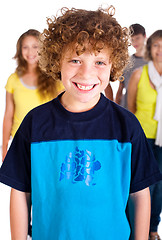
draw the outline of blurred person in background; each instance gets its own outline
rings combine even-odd
[[[53,81],[53,79],[47,76],[39,67],[38,62],[39,39],[40,33],[34,29],[30,29],[21,35],[17,42],[17,49],[14,58],[17,62],[17,66],[16,71],[12,74],[10,76],[5,87],[6,89],[6,105],[3,123],[3,130],[2,153],[2,161],[3,161],[8,149],[8,144],[11,136],[13,138],[20,124],[25,116],[31,109],[48,101],[53,99],[55,97],[63,90],[63,86],[61,81]]]
[[[146,37],[146,33],[145,29],[142,25],[135,23],[137,24],[132,24],[129,28],[130,33],[131,37],[131,45],[135,48],[135,52],[134,54],[130,56],[130,61],[124,71],[123,76],[124,81],[120,81],[118,90],[116,96],[115,102],[127,109],[128,109],[127,102],[127,92],[129,80],[133,71],[141,66],[145,65],[147,62],[144,58],[144,53]]]
[[[162,173],[162,30],[157,30],[147,39],[145,58],[150,62],[141,68],[137,69],[132,75],[128,87],[128,109],[133,113],[134,113],[140,122],[143,129],[157,161],[160,169]],[[160,222],[160,216],[162,209],[162,180],[160,182],[150,187],[151,199],[151,210],[150,233],[150,240],[158,240],[161,238],[158,234],[158,226]]]

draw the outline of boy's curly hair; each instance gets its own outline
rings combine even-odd
[[[76,46],[76,51],[77,55],[80,55],[86,51],[87,43],[90,44],[92,49],[96,54],[106,47],[110,50],[110,55],[112,66],[110,81],[114,81],[122,75],[122,71],[128,61],[129,55],[128,56],[129,37],[127,28],[122,28],[113,16],[115,12],[114,6],[110,6],[107,10],[100,8],[96,11],[91,11],[72,8],[71,10],[64,8],[61,9],[61,16],[47,19],[48,29],[45,29],[41,35],[40,66],[48,75],[53,77],[56,80],[61,79],[60,64],[63,52],[63,51],[67,46],[72,49]]]
[[[23,41],[26,37],[30,36],[34,37],[39,41],[40,32],[37,30],[33,29],[29,29],[29,30],[23,33],[19,38],[17,42],[16,49],[16,53],[14,57],[13,58],[17,61],[17,65],[16,72],[20,78],[21,77],[23,76],[27,73],[28,69],[28,66],[27,61],[23,58],[22,53],[22,47]],[[49,76],[43,71],[41,70],[39,65],[37,65],[36,70],[36,71],[38,78],[38,89],[41,97],[46,97],[46,94],[50,96],[52,100],[54,94],[56,93],[55,85],[55,81],[53,81],[53,78]]]

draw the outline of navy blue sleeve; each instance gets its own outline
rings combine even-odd
[[[159,168],[152,151],[148,143],[142,128],[138,136],[132,143],[132,164],[131,168],[132,170],[130,194],[131,193],[141,190],[155,183],[160,180],[162,180],[162,176],[159,170]]]
[[[30,130],[29,123],[28,119],[25,119],[22,123],[15,136],[8,151],[4,161],[0,169],[0,182],[1,182],[11,187],[20,191],[27,192],[31,192],[31,170],[30,149],[30,143],[29,138],[27,132],[28,131]],[[26,130],[26,136],[23,135]]]

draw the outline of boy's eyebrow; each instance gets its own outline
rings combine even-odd
[[[67,60],[71,60],[72,58],[77,57],[77,55],[75,56],[71,55],[69,56],[68,56],[63,57]]]
[[[79,57],[76,53],[72,53],[67,55],[65,54],[64,58],[66,59],[70,59]]]

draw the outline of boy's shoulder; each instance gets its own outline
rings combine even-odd
[[[139,123],[138,120],[134,114],[128,110],[116,103],[110,100],[110,108],[112,113],[113,111],[113,115],[114,115],[120,120],[118,121],[124,120],[128,123],[134,121],[132,122],[136,122],[137,124]]]
[[[31,141],[32,137],[32,136],[34,133],[35,132],[39,132],[43,127],[44,126],[42,125],[47,126],[50,121],[52,121],[51,118],[52,114],[52,110],[54,103],[55,99],[52,100],[36,107],[29,111],[23,120],[19,128],[19,132]]]
[[[50,112],[54,101],[54,99],[50,101],[49,101],[34,108],[28,112],[24,119],[25,121],[29,121],[29,123],[31,119],[33,122],[33,120],[38,122],[43,120]]]
[[[28,115],[32,115],[30,116],[37,118],[42,117],[49,113],[50,112],[55,100],[55,98],[51,100],[36,107],[31,110],[28,114]]]
[[[114,126],[115,124],[115,129],[117,133],[121,134],[121,138],[125,140],[129,140],[131,142],[133,141],[141,135],[141,132],[143,135],[143,130],[139,122],[139,121],[134,114],[123,107],[119,105],[114,102],[110,101],[109,113],[112,117],[112,121],[111,122]]]

